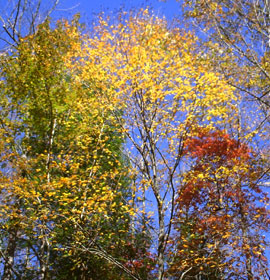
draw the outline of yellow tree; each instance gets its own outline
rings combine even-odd
[[[268,62],[269,46],[269,19],[270,5],[268,0],[262,0],[236,1],[232,0],[216,1],[187,0],[183,2],[185,14],[193,19],[195,23],[200,25],[203,31],[216,43],[213,47],[217,50],[217,65],[221,71],[223,71],[234,85],[240,89],[250,97],[268,109],[269,105],[268,95],[269,93],[269,67]],[[225,53],[231,53],[230,61],[226,61]],[[241,80],[236,82],[235,75]]]
[[[82,37],[76,17],[72,23],[59,22],[55,29],[51,29],[48,21],[40,25],[36,33],[20,40],[19,45],[10,52],[1,56],[1,139],[1,210],[2,240],[5,247],[1,255],[4,268],[2,279],[10,279],[14,274],[24,279],[50,279],[54,276],[53,266],[54,256],[71,261],[69,268],[73,277],[78,277],[73,273],[80,273],[80,277],[99,277],[91,270],[95,265],[95,257],[90,261],[80,259],[81,252],[86,248],[87,252],[114,263],[114,265],[109,264],[107,271],[112,277],[115,265],[128,274],[133,275],[126,267],[112,257],[111,253],[116,252],[124,243],[124,234],[128,231],[129,213],[130,209],[124,199],[128,196],[126,172],[123,168],[124,163],[121,154],[122,137],[116,130],[115,122],[111,112],[115,108],[104,105],[98,85],[92,80],[91,87],[87,89],[83,83],[78,83],[77,74],[70,67],[70,63],[76,64],[82,54]],[[107,261],[102,263],[101,268],[107,266]],[[111,247],[110,254],[105,250]],[[60,279],[66,278],[57,274]]]
[[[127,139],[126,150],[132,165],[130,173],[134,180],[133,190],[139,215],[151,216],[154,221],[153,227],[149,226],[156,254],[157,274],[157,280],[165,279],[166,253],[172,228],[172,219],[175,210],[176,186],[179,187],[185,166],[184,160],[184,148],[186,139],[190,137],[198,127],[216,128],[231,122],[236,98],[231,87],[226,84],[220,75],[213,72],[201,58],[196,46],[197,38],[190,33],[182,30],[176,26],[170,26],[165,19],[154,16],[146,9],[137,13],[121,14],[116,22],[112,20],[100,18],[94,32],[85,44],[86,55],[80,60],[84,67],[77,77],[88,87],[92,80],[100,80],[100,89],[104,96],[101,100],[122,112],[122,116],[113,113],[120,126],[119,131],[125,134]]]

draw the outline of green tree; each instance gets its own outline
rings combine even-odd
[[[66,271],[76,279],[98,279],[102,277],[113,279],[120,273],[125,280],[124,272],[132,274],[121,262],[116,261],[115,257],[120,257],[130,230],[130,208],[126,202],[129,196],[127,171],[123,169],[128,163],[122,155],[121,149],[123,138],[119,133],[109,108],[105,107],[102,103],[100,90],[93,81],[89,88],[77,80],[77,76],[69,66],[70,61],[75,65],[82,52],[82,34],[76,17],[71,25],[65,21],[57,23],[56,29],[51,29],[48,21],[39,26],[36,33],[20,40],[19,45],[8,54],[1,56],[1,134],[3,141],[1,148],[1,160],[3,164],[1,175],[1,205],[2,241],[5,248],[2,255],[4,270],[3,279],[19,276],[24,279],[50,279],[54,277],[66,279]]]

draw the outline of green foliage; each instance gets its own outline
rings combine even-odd
[[[78,21],[74,20],[72,24],[65,22],[59,22],[54,30],[48,21],[38,27],[37,33],[21,40],[19,45],[12,52],[1,57],[1,108],[2,136],[5,140],[1,148],[2,169],[1,180],[3,184],[1,190],[1,220],[3,224],[3,242],[8,250],[9,239],[8,231],[16,232],[14,240],[14,251],[10,253],[13,260],[13,269],[22,275],[20,279],[66,279],[68,275],[74,279],[99,279],[129,279],[124,272],[104,258],[89,251],[94,248],[110,255],[112,259],[120,257],[129,235],[131,221],[127,201],[130,195],[128,174],[125,169],[128,164],[122,153],[123,139],[116,126],[110,119],[110,109],[100,106],[99,97],[94,87],[90,90],[76,81],[76,76],[67,63],[71,61],[76,64],[82,51],[82,37]],[[7,259],[3,258],[3,264],[7,271]]]

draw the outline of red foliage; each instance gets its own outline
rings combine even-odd
[[[246,145],[241,143],[237,140],[233,139],[227,134],[223,131],[208,132],[204,130],[200,130],[197,137],[191,138],[186,141],[185,150],[189,157],[197,159],[198,161],[204,158],[209,160],[215,158],[220,158],[220,163],[224,163],[224,161],[239,159],[244,160],[248,160],[251,155],[251,151]]]
[[[245,275],[247,264],[252,265],[258,269],[257,263],[267,263],[263,257],[263,249],[264,240],[261,233],[269,228],[269,212],[262,203],[268,202],[268,198],[261,190],[257,183],[262,173],[261,165],[252,150],[246,145],[232,138],[228,134],[221,130],[213,132],[201,129],[196,136],[187,140],[185,144],[185,154],[191,165],[190,169],[185,175],[185,180],[178,190],[176,213],[174,222],[177,233],[172,243],[176,246],[178,253],[175,258],[175,262],[170,271],[175,274],[192,266],[189,276],[198,274],[202,269],[208,273],[223,273],[222,269],[233,274],[241,270]]]

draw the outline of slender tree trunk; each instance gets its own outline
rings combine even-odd
[[[158,238],[158,280],[162,280],[164,276],[164,271],[165,245],[166,247],[165,240],[165,225],[164,221],[165,213],[162,203],[158,206],[159,231]]]
[[[41,234],[45,235],[44,236],[42,241],[41,252],[41,261],[40,266],[41,270],[41,280],[45,280],[49,279],[48,276],[48,271],[50,255],[50,245],[45,232],[42,229]]]
[[[8,243],[5,255],[6,256],[5,259],[4,270],[3,275],[1,279],[4,280],[8,280],[12,279],[13,270],[15,253],[17,244],[18,231],[18,227],[16,226],[14,227],[13,227],[9,230]]]
[[[240,208],[241,224],[242,230],[243,236],[242,236],[245,248],[248,244],[248,235],[247,231],[248,225],[246,220],[244,211],[243,210],[241,205]],[[251,255],[250,253],[246,251],[244,254],[246,259],[245,260],[246,271],[248,279],[249,280],[254,280],[254,277],[252,271],[252,262]]]

